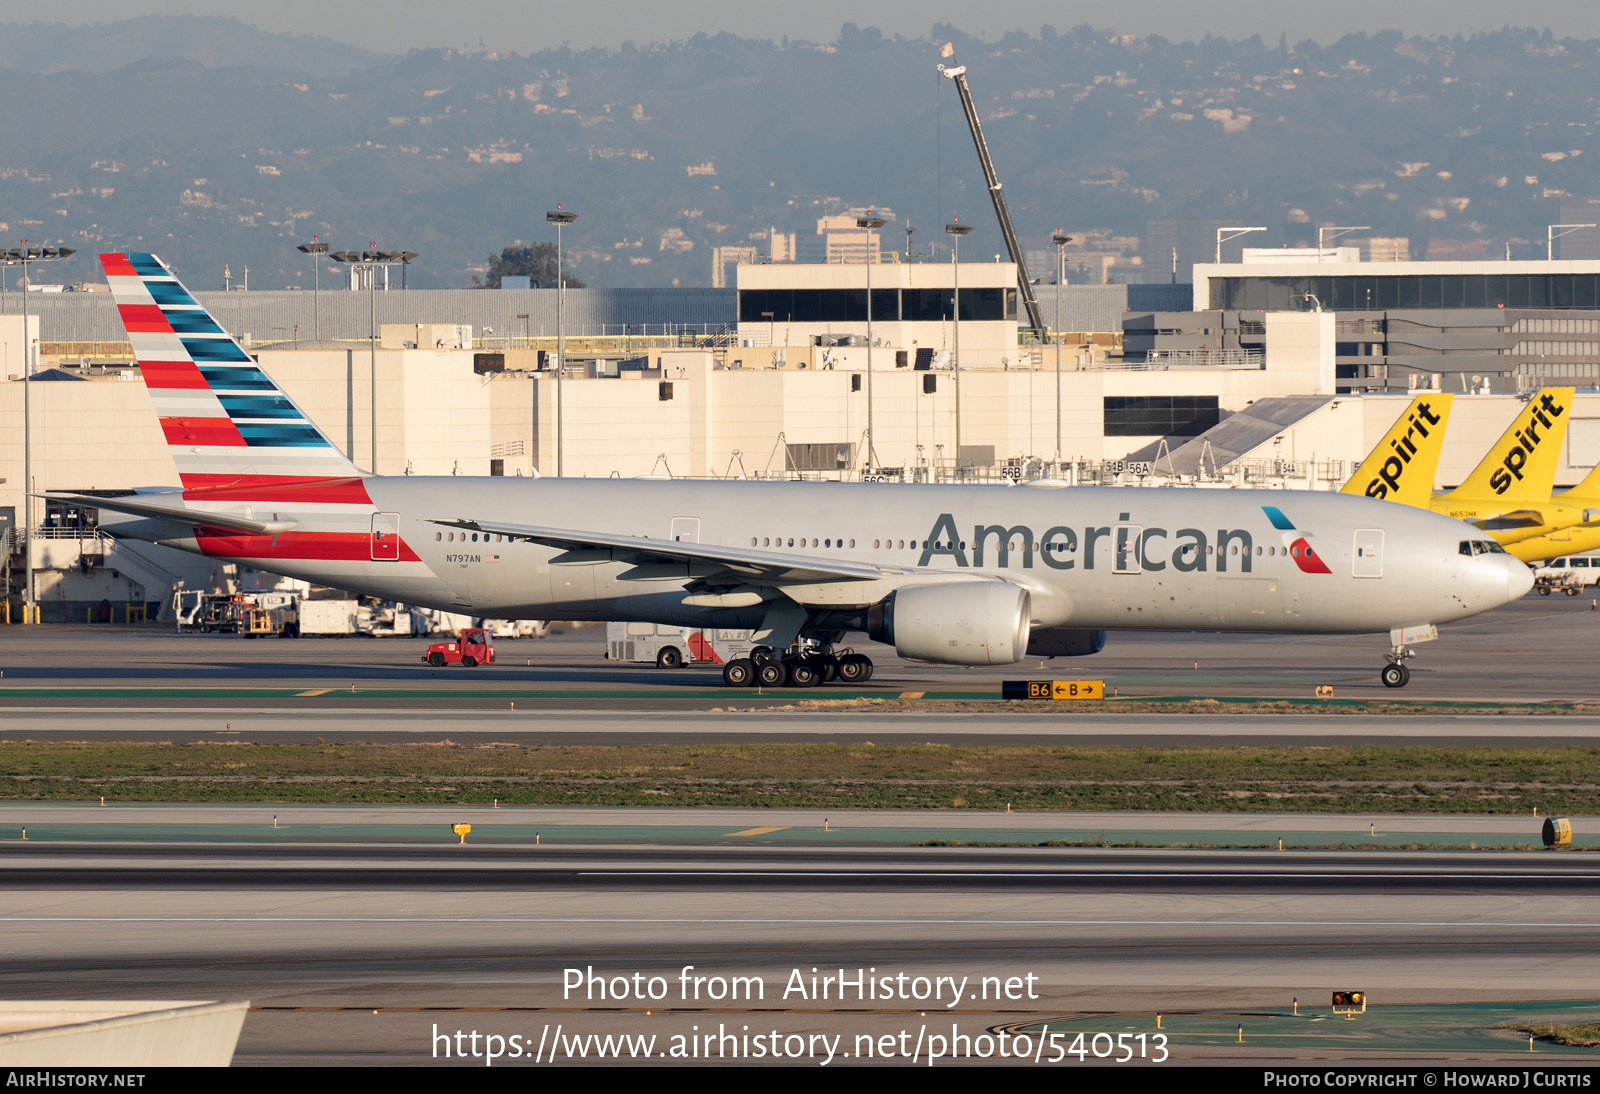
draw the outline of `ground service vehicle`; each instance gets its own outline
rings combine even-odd
[[[482,628],[469,628],[462,631],[457,641],[432,644],[421,660],[434,667],[441,667],[452,664],[459,664],[468,668],[483,664],[494,664],[495,656],[492,633]]]
[[[736,630],[675,626],[632,621],[614,621],[607,624],[607,659],[635,663],[653,663],[662,668],[673,669],[688,663],[705,663],[721,665],[740,657],[748,657],[754,644],[749,630]]]
[[[1578,596],[1586,586],[1600,584],[1600,557],[1574,556],[1551,559],[1534,568],[1535,589],[1542,595],[1548,596],[1555,591],[1562,591],[1571,596]]]
[[[639,620],[669,625],[751,630],[753,643],[777,652],[772,663],[739,657],[723,668],[728,685],[820,683],[815,658],[837,658],[840,679],[854,683],[870,673],[870,659],[837,646],[852,628],[894,647],[901,657],[941,664],[979,665],[1098,653],[1109,629],[1389,634],[1385,685],[1403,686],[1415,642],[1436,636],[1436,625],[1498,607],[1531,589],[1532,575],[1480,529],[1425,510],[1347,494],[1083,487],[1048,481],[1016,486],[801,482],[391,476],[363,475],[153,255],[113,253],[100,256],[182,483],[109,498],[54,492],[47,496],[99,508],[102,530],[373,597],[496,619]]]

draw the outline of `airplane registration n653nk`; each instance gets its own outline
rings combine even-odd
[[[872,675],[868,657],[835,648],[848,631],[860,629],[908,659],[968,665],[1096,653],[1111,629],[1350,633],[1391,632],[1383,683],[1404,686],[1413,644],[1437,635],[1436,625],[1503,605],[1531,589],[1531,572],[1476,528],[1424,510],[1346,494],[1128,488],[626,480],[364,476],[313,424],[152,254],[106,254],[101,258],[182,482],[112,498],[50,494],[121,514],[101,521],[107,531],[377,597],[489,617],[625,620],[757,631],[755,655],[725,665],[726,683],[808,686],[834,678],[860,683]]]

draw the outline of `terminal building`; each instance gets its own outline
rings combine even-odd
[[[1083,482],[1337,488],[1419,389],[1458,393],[1437,485],[1458,484],[1537,386],[1553,382],[1592,388],[1600,357],[1599,261],[1540,263],[1315,262],[1196,264],[1191,311],[1172,310],[1172,286],[1149,298],[1165,307],[1139,309],[1138,286],[1040,287],[1043,315],[1064,320],[1044,337],[1019,329],[1016,268],[1008,263],[744,263],[733,267],[733,287],[692,299],[656,289],[620,304],[622,290],[568,290],[566,361],[556,357],[553,290],[355,293],[200,293],[200,298],[357,466],[387,475],[766,477],[1001,482],[1048,476]],[[96,514],[36,499],[25,505],[23,402],[31,404],[28,444],[34,491],[117,492],[178,481],[161,430],[106,293],[84,292],[41,300],[25,336],[20,315],[0,314],[0,527],[5,537],[3,591],[13,599],[30,552],[45,621],[83,621],[111,602],[119,622],[136,603],[154,618],[180,581],[188,588],[234,588],[247,575],[157,546],[112,542],[95,529]],[[1583,392],[1575,409],[1557,485],[1572,485],[1600,460],[1600,392]],[[40,355],[32,382],[22,382],[25,343]],[[379,339],[368,341],[369,307],[378,312]]]

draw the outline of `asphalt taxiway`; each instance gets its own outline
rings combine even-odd
[[[689,743],[700,741],[933,741],[941,743],[1264,744],[1600,745],[1600,717],[1569,712],[1574,705],[1600,704],[1592,657],[1600,622],[1588,599],[1532,598],[1442,629],[1440,640],[1419,648],[1410,687],[1390,691],[1377,682],[1383,636],[1302,636],[1116,632],[1100,656],[978,669],[917,665],[874,646],[878,669],[867,686],[768,690],[723,688],[714,667],[669,671],[605,661],[602,627],[569,627],[546,639],[501,640],[496,665],[434,670],[420,662],[426,639],[247,639],[220,635],[174,635],[161,628],[0,627],[0,735],[8,739],[137,740],[405,741],[454,739],[596,744]],[[939,700],[995,701],[1003,679],[1092,678],[1106,681],[1105,710],[1068,716],[1028,714],[1024,705],[995,703],[993,711],[940,712]],[[780,709],[836,698],[905,699],[925,707],[901,712]],[[1207,700],[1292,700],[1295,711],[1237,715],[1204,714]],[[1146,698],[1176,700],[1182,714],[1122,713]],[[1369,713],[1358,705],[1392,701],[1415,713]],[[1314,699],[1318,686],[1332,688],[1332,700]]]
[[[1505,851],[1538,840],[1536,817],[977,813],[109,805],[14,802],[0,805],[0,977],[10,998],[249,998],[238,1063],[438,1063],[436,1031],[688,1034],[693,1027],[761,1025],[799,1035],[915,1032],[934,1018],[988,1031],[1060,1022],[1076,1030],[1152,1035],[1157,1011],[1168,1017],[1176,1059],[1526,1059],[1526,1043],[1499,1025],[1540,1006],[1544,1015],[1591,1014],[1600,973],[1600,870],[1585,853]],[[759,693],[718,688],[716,673],[606,663],[599,627],[501,644],[500,664],[469,671],[420,665],[425,639],[264,640],[172,635],[153,628],[0,627],[0,738],[11,740],[509,740],[527,743],[892,740],[996,743],[1600,745],[1600,719],[1571,707],[1600,700],[1592,653],[1600,615],[1584,600],[1532,598],[1448,628],[1414,660],[1411,687],[1391,693],[1376,681],[1385,638],[1117,633],[1097,658],[971,670],[912,665],[877,651],[878,672],[866,688]],[[1102,678],[1116,698],[1310,700],[1319,684],[1345,699],[1414,702],[1413,712],[1191,713],[1028,714],[1011,705],[975,713],[771,710],[831,696],[988,699],[1014,677]],[[919,999],[851,1000],[783,996],[791,973],[816,968],[1030,981],[1034,996],[966,999],[950,1009]],[[770,994],[752,1001],[600,1002],[561,994],[567,968],[675,980],[689,964],[705,975],[758,977]],[[1352,986],[1408,1012],[1376,1039],[1328,1031],[1327,993]],[[1104,845],[1181,842],[1257,849],[1177,851]],[[1242,1050],[1225,1035],[1237,1023],[1273,1027]],[[1580,848],[1595,842],[1600,818],[1576,818]],[[451,842],[450,824],[472,823],[467,845]],[[1581,1050],[1548,1050],[1547,1059],[1593,1059]]]
[[[0,975],[11,997],[246,998],[252,1002],[236,1063],[405,1063],[433,1061],[438,1029],[538,1035],[559,1023],[568,1033],[685,1033],[722,1026],[853,1037],[961,1023],[969,1033],[1028,1024],[1154,1034],[1156,1013],[1260,1024],[1298,999],[1307,1019],[1326,1018],[1330,990],[1356,986],[1379,1004],[1545,1002],[1588,1008],[1600,968],[1600,872],[1585,855],[1217,852],[949,848],[591,847],[224,847],[149,843],[128,847],[0,843]],[[1338,1043],[1308,1050],[1291,1039],[1241,1049],[1209,1028],[1169,1033],[1175,1058],[1527,1058],[1523,1041],[1495,1027],[1508,1006],[1464,1015],[1444,1045]],[[960,999],[813,997],[810,976],[863,969],[892,977],[951,977],[967,986]],[[608,977],[659,976],[674,994],[660,999],[595,999],[563,989],[571,968]],[[703,977],[755,977],[763,986],[757,999],[676,998],[686,965]]]

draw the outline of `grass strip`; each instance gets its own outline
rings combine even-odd
[[[1515,1030],[1531,1035],[1539,1041],[1561,1045],[1580,1047],[1600,1047],[1600,1023],[1568,1024],[1522,1022],[1504,1024],[1498,1028]]]
[[[674,746],[532,746],[510,743],[349,743],[312,745],[217,742],[186,744],[0,741],[0,800],[95,800],[164,802],[483,803],[495,797],[508,804],[980,809],[1277,812],[1492,814],[1600,813],[1600,748],[1289,747],[1192,747],[1156,748],[831,744],[721,744]]]

